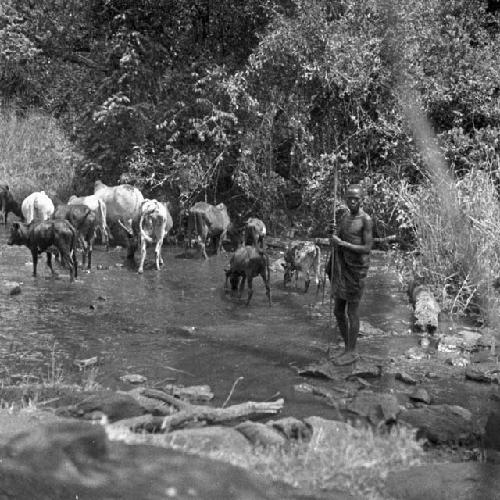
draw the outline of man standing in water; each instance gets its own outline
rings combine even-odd
[[[331,260],[328,266],[327,273],[330,277],[332,285],[332,293],[334,297],[334,312],[340,332],[345,344],[345,351],[333,360],[336,365],[347,365],[355,362],[359,357],[356,351],[356,346],[360,323],[359,314],[360,301],[364,290],[364,281],[368,271],[370,256],[373,240],[372,219],[361,207],[363,192],[361,186],[357,184],[351,184],[347,189],[345,197],[349,211],[340,219],[338,236],[333,234],[332,239],[334,256],[333,273],[331,277]]]

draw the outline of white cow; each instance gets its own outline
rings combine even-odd
[[[82,197],[77,197],[73,194],[68,201],[68,205],[78,205],[82,204],[88,207],[95,215],[96,228],[97,226],[101,233],[102,243],[109,247],[109,232],[106,221],[107,213],[106,204],[100,198],[95,195],[91,195]]]
[[[172,228],[173,224],[172,218],[166,204],[153,199],[144,199],[140,207],[139,213],[134,218],[132,222],[132,230],[128,229],[120,220],[120,223],[127,231],[134,241],[129,244],[128,253],[128,258],[133,258],[136,248],[140,247],[140,260],[138,269],[138,273],[142,273],[148,245],[155,244],[155,254],[156,268],[158,271],[163,263],[161,251],[164,238]]]
[[[114,186],[107,186],[99,180],[95,182],[94,191],[94,195],[105,203],[107,212],[107,221],[119,222],[119,220],[128,222],[134,219],[139,212],[144,198],[140,190],[130,185],[125,184]]]
[[[21,210],[26,223],[30,224],[33,220],[42,221],[50,219],[55,209],[53,202],[45,192],[44,190],[39,192],[34,192],[24,199],[21,206]]]
[[[305,275],[305,288],[304,292],[308,291],[311,273],[314,274],[318,294],[320,282],[320,273],[321,251],[318,245],[308,241],[304,241],[293,245],[286,250],[285,257],[285,263],[282,264],[284,268],[284,285],[291,281],[293,275],[295,272],[295,286],[297,289],[298,275],[301,270]]]

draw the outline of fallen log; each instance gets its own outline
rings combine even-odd
[[[208,424],[219,424],[250,417],[257,418],[267,415],[280,413],[284,405],[284,399],[281,398],[276,401],[270,402],[248,402],[224,408],[216,408],[197,406],[190,409],[183,410],[173,415],[165,417],[163,421],[162,428],[165,432],[180,428],[190,422],[198,422],[202,421]]]
[[[409,292],[410,300],[414,308],[414,314],[415,320],[414,325],[416,329],[423,331],[434,332],[438,327],[438,318],[440,311],[440,307],[435,298],[430,288],[426,285],[413,282],[409,286]]]
[[[182,428],[186,425],[193,422],[202,423],[205,425],[213,425],[254,418],[255,419],[268,415],[273,415],[279,413],[285,404],[282,398],[273,402],[248,402],[224,408],[214,408],[205,406],[191,405],[184,403],[186,407],[173,415],[167,416],[156,416],[148,414],[121,420],[113,423],[109,425],[111,429],[127,429],[133,431],[142,430],[146,428],[151,431],[158,431],[167,432]]]

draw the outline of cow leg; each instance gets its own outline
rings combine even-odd
[[[32,255],[33,267],[33,276],[36,277],[37,275],[37,268],[38,256],[38,252],[36,249],[31,251]]]
[[[93,249],[93,245],[94,237],[92,237],[88,242],[87,255],[88,253],[88,270],[92,269],[91,268],[92,253]]]
[[[295,270],[295,289],[299,288],[298,287],[299,271],[297,270]]]
[[[1,213],[2,221],[5,226],[6,224],[6,218],[7,220],[6,213],[6,202],[5,197],[2,196],[2,200]]]
[[[218,238],[218,252],[216,253],[226,253],[225,249],[223,247],[223,241],[225,240],[227,233],[227,231],[225,231],[221,233]]]
[[[64,267],[68,268],[70,276],[70,282],[74,281],[74,277],[75,277],[77,273],[76,268],[77,270],[77,259],[74,255],[72,259],[71,253],[61,249],[60,251],[61,257],[61,262]]]
[[[310,273],[308,270],[305,275],[305,286],[304,293],[307,293],[308,290],[310,285]]]
[[[200,246],[202,254],[204,259],[208,259],[208,256],[206,252],[206,244],[204,240],[201,240],[200,242]]]
[[[253,293],[253,279],[251,275],[247,275],[246,278],[248,282],[248,292],[246,305],[248,306],[252,297]]]
[[[243,291],[244,291],[246,278],[247,278],[245,274],[243,274],[240,279],[241,279],[240,284],[239,282],[238,298],[240,298],[241,299]]]
[[[47,266],[50,268],[52,275],[56,275],[57,274],[54,270],[52,264],[52,253],[49,251],[46,252],[47,258]],[[61,257],[62,259],[62,256]]]
[[[140,261],[138,271],[139,275],[143,273],[143,268],[146,256],[146,242],[144,238],[141,238],[140,247]]]
[[[159,270],[163,264],[163,260],[161,255],[161,251],[162,247],[163,237],[162,237],[156,242],[155,249],[156,269]]]
[[[266,270],[264,270],[264,271],[260,273],[264,282],[265,287],[266,291],[266,296],[268,297],[269,305],[270,306],[272,305],[270,287],[270,279],[268,275]]]

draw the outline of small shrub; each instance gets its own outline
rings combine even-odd
[[[75,169],[81,158],[63,132],[52,117],[38,112],[28,112],[23,116],[19,116],[12,110],[2,110],[0,114],[0,181],[8,184],[16,199],[20,201],[30,194],[35,191],[45,190],[49,196],[65,200],[74,192],[74,177]]]

